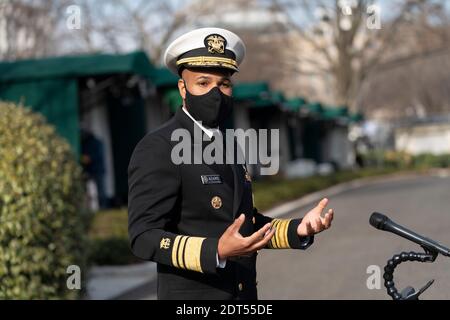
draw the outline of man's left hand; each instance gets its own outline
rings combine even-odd
[[[334,213],[332,208],[328,210],[324,217],[320,216],[326,207],[328,203],[328,199],[324,197],[319,203],[319,204],[307,213],[302,220],[297,229],[297,234],[302,237],[307,236],[311,236],[329,228],[333,219],[333,215]]]

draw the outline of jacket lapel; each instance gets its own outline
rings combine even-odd
[[[244,172],[242,165],[237,163],[237,159],[238,145],[235,139],[233,145],[234,149],[234,153],[233,164],[225,164],[231,166],[233,173],[234,181],[233,204],[233,218],[236,218],[242,199],[243,194]],[[176,112],[175,117],[182,127],[186,128],[191,133],[191,137],[194,137],[194,132],[195,124],[184,112],[180,107]],[[194,148],[200,147],[203,151],[206,142],[202,142],[201,146],[196,145],[194,140],[192,142],[192,152],[194,152]],[[211,168],[212,166],[204,163],[203,164]],[[228,153],[228,149],[226,147],[224,151]],[[200,128],[196,128],[202,133],[203,133]]]
[[[238,212],[241,202],[243,194],[243,170],[242,165],[237,163],[237,144],[235,140],[234,143],[234,159],[233,164],[231,164],[233,172],[234,178],[234,188],[233,211],[233,218],[236,218],[238,216]]]

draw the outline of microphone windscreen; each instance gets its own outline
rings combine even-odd
[[[373,212],[371,216],[369,221],[372,226],[378,229],[384,230],[385,223],[389,220],[386,216],[382,214],[377,212]]]

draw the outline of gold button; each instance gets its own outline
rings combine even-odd
[[[242,291],[243,289],[243,284],[241,283],[238,284],[239,291]]]
[[[253,224],[257,223],[256,222],[255,217],[253,217],[252,220]]]
[[[221,208],[222,204],[222,199],[218,196],[214,196],[211,200],[211,204],[214,209],[218,209]]]

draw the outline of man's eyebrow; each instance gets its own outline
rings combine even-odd
[[[212,78],[210,76],[202,75],[201,75],[197,77],[197,81],[198,80],[202,79],[209,80]]]
[[[211,76],[203,75],[201,75],[197,77],[196,80],[211,80]],[[222,81],[231,81],[231,78],[228,76],[224,76],[219,79]]]

